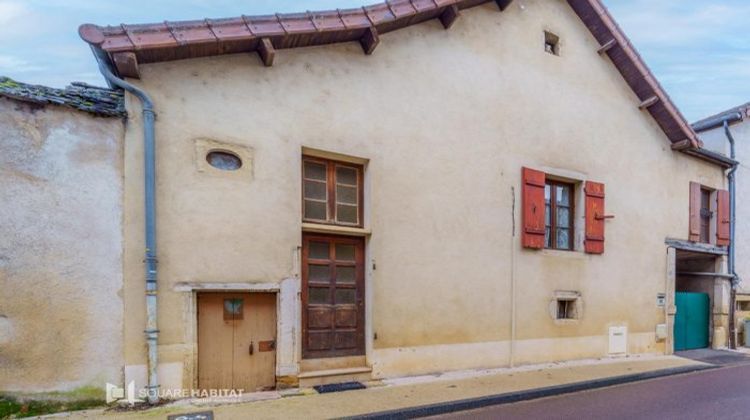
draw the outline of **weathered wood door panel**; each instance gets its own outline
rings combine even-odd
[[[246,393],[275,387],[276,296],[271,293],[203,293],[198,295],[198,353],[199,389],[243,389]]]
[[[232,320],[225,320],[223,316],[223,303],[225,295],[213,294],[198,294],[198,343],[199,389],[225,389],[232,388],[232,374],[233,352],[232,344],[234,333],[234,325]]]
[[[304,359],[360,355],[364,355],[364,239],[358,238],[311,234],[304,234],[303,238],[302,303],[303,343],[302,349]]]

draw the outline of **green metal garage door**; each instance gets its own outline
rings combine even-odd
[[[704,348],[709,346],[709,298],[708,294],[702,293],[677,292],[675,298],[677,310],[674,322],[674,351]]]

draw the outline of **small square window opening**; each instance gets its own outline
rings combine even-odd
[[[561,320],[570,319],[576,319],[576,312],[575,308],[576,302],[575,300],[559,299],[557,302],[557,319]]]
[[[545,52],[555,55],[559,55],[560,51],[559,52],[560,46],[560,37],[551,32],[545,31],[544,34],[544,44]]]

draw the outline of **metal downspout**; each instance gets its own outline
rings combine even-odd
[[[511,208],[512,230],[510,240],[510,296],[511,300],[510,311],[510,330],[509,357],[509,367],[511,368],[515,367],[516,322],[516,292],[517,288],[515,270],[515,247],[516,243],[515,206],[516,203],[515,188],[511,187],[512,210]]]
[[[158,364],[158,336],[159,332],[157,321],[157,262],[155,204],[155,130],[154,126],[155,116],[153,102],[147,93],[143,90],[114,75],[104,62],[98,51],[94,50],[100,71],[108,83],[121,88],[131,93],[138,98],[142,106],[144,137],[145,219],[145,258],[147,322],[145,332],[148,348],[148,402],[154,404],[159,401],[157,368]]]
[[[730,200],[730,239],[728,260],[729,272],[733,277],[731,282],[729,323],[730,331],[730,347],[736,350],[736,337],[735,310],[736,290],[739,280],[735,270],[735,220],[736,210],[735,173],[738,168],[738,164],[734,164],[728,173],[729,190]],[[724,119],[723,124],[724,131],[730,145],[730,156],[734,161],[735,157],[735,141],[729,127],[729,120],[738,116],[731,116]],[[740,120],[743,117],[739,115]]]

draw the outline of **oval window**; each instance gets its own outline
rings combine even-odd
[[[207,154],[206,159],[209,164],[214,167],[221,170],[232,171],[240,169],[242,166],[242,160],[236,155],[232,153],[224,151],[212,151]]]

